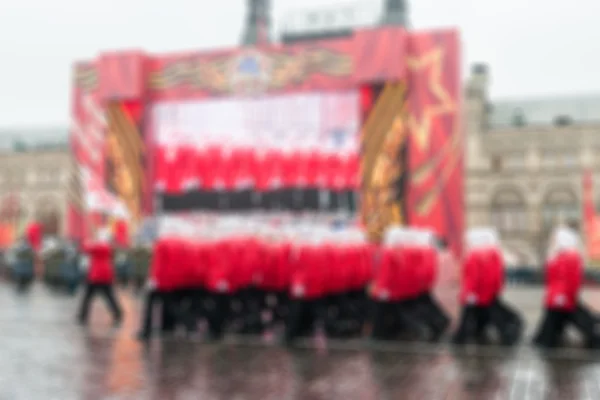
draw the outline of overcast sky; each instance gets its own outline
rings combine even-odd
[[[71,64],[76,60],[91,58],[105,49],[140,48],[149,51],[187,50],[234,46],[239,42],[245,10],[246,0],[0,0],[0,127],[55,125],[67,125],[69,120]],[[462,32],[464,51],[463,65],[466,74],[468,65],[476,60],[490,63],[493,78],[492,97],[527,97],[557,94],[600,93],[600,0],[459,0],[412,0],[411,5],[411,18],[415,28],[422,29],[444,26],[457,26]],[[349,0],[272,0],[276,25],[293,9],[334,4],[347,4]],[[380,0],[365,0],[376,8]]]

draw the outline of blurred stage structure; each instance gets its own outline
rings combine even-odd
[[[321,30],[284,29],[281,45],[269,42],[270,30],[269,1],[249,1],[249,13],[242,41],[250,46],[216,51],[154,55],[139,51],[103,53],[93,60],[76,63],[74,69],[71,142],[84,187],[85,207],[70,204],[70,215],[80,222],[71,224],[73,237],[91,234],[95,224],[118,206],[124,206],[134,226],[146,217],[166,211],[157,184],[162,182],[158,158],[161,152],[171,153],[184,149],[198,152],[217,144],[251,148],[256,154],[266,149],[289,153],[290,148],[328,158],[340,155],[359,158],[354,174],[356,183],[349,184],[360,197],[360,208],[347,220],[364,224],[376,241],[387,224],[395,223],[428,226],[447,239],[455,252],[460,252],[464,220],[463,187],[463,141],[461,125],[460,40],[457,30],[414,31],[407,29],[406,5],[404,1],[386,1],[387,11],[376,26],[358,28],[349,23],[328,24],[327,12]],[[187,202],[188,212],[204,212],[200,204]],[[169,188],[170,196],[186,196],[185,190]],[[331,176],[348,176],[348,170],[338,169]],[[335,192],[337,184],[329,183],[325,189]]]

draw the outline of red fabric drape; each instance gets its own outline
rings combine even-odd
[[[142,102],[135,100],[131,101],[125,101],[121,102],[121,106],[126,115],[130,117],[134,123],[138,123],[140,121],[142,114]]]
[[[374,91],[372,85],[363,85],[360,89],[360,111],[364,121],[365,120],[373,105],[374,101]]]

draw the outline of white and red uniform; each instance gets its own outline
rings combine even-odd
[[[504,278],[504,267],[498,240],[496,233],[490,229],[473,229],[467,236],[468,250],[463,263],[462,280],[460,300],[463,305],[488,306],[500,295],[503,288]]]
[[[583,280],[583,259],[581,255],[577,236],[570,230],[565,228],[557,230],[554,239],[553,247],[546,263],[546,291],[545,302],[546,308],[555,310],[566,311],[573,311],[577,305],[578,296]]]
[[[154,185],[155,191],[170,194],[178,194],[182,192],[184,182],[183,167],[186,163],[186,159],[191,155],[181,146],[172,145],[174,146],[158,146],[155,151],[155,162]]]

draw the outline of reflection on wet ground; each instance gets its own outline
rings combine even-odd
[[[354,346],[358,343],[330,344],[328,350],[303,348],[288,350],[272,346],[220,344],[209,344],[179,339],[152,342],[147,348],[133,339],[138,319],[138,299],[126,293],[121,296],[128,318],[118,331],[111,331],[110,320],[101,303],[95,304],[91,327],[85,330],[73,323],[77,300],[51,293],[39,284],[27,296],[17,296],[10,286],[0,285],[0,399],[61,399],[251,399],[269,400],[300,399],[304,400],[371,399],[600,399],[600,385],[600,357],[583,351],[544,356],[525,344],[511,351],[488,349],[467,349],[457,352],[446,345],[418,345]],[[537,290],[510,290],[506,297],[526,314],[531,328],[537,319],[541,293]],[[599,293],[591,291],[585,295],[590,302],[595,302]]]

